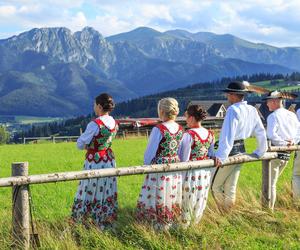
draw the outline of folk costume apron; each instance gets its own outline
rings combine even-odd
[[[192,221],[198,223],[202,217],[207,201],[211,178],[212,172],[213,171],[210,167],[206,169],[202,169],[190,170],[183,173],[183,184],[182,217],[182,221],[184,225],[188,226]],[[193,130],[187,130],[193,141],[191,148],[190,161],[196,161],[208,159],[208,150],[214,141],[214,137],[212,132],[208,131],[207,138],[203,139],[199,136],[197,132]]]
[[[116,177],[105,177],[103,178],[98,178],[83,180],[80,181],[77,193],[75,197],[74,204],[72,210],[72,218],[76,221],[80,221],[84,223],[92,223],[103,229],[107,226],[110,226],[116,220],[118,203],[117,202],[117,182]],[[84,163],[84,169],[87,170],[96,169],[115,168],[115,158],[111,147],[112,141],[116,134],[118,128],[116,124],[115,129],[110,129],[99,119],[95,119],[94,121],[99,127],[99,134],[93,138],[87,148],[86,159]]]
[[[181,172],[175,172],[169,173],[148,174],[145,179],[139,197],[137,207],[137,215],[138,219],[144,219],[151,222],[156,226],[165,225],[170,225],[176,222],[179,218],[181,211],[182,189]],[[156,155],[152,160],[152,164],[157,164],[176,163],[180,161],[177,153],[180,141],[182,137],[183,133],[181,125],[176,133],[171,133],[162,123],[156,126],[160,130],[162,137],[157,150]]]

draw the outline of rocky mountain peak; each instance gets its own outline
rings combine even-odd
[[[98,31],[91,27],[84,27],[82,30],[74,33],[74,37],[79,40],[82,41],[90,41],[94,39],[103,40],[104,38]]]
[[[208,81],[223,77],[261,72],[282,73],[289,73],[293,67],[298,68],[300,60],[300,52],[299,48],[285,49],[255,44],[229,35],[219,35],[205,32],[193,33],[182,30],[161,32],[143,26],[128,32],[105,38],[96,30],[91,27],[86,27],[74,34],[67,28],[54,27],[35,29],[7,39],[0,40],[0,114],[15,113],[11,100],[16,97],[21,98],[28,114],[38,114],[39,110],[43,110],[42,114],[84,113],[95,95],[104,90],[115,96],[117,100],[125,100],[137,96],[185,86],[192,83]],[[51,106],[51,112],[46,110]],[[31,103],[26,106],[27,100]]]

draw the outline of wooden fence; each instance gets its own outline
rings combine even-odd
[[[78,136],[50,136],[46,137],[28,137],[20,138],[18,139],[22,139],[24,145],[25,144],[27,143],[25,142],[31,141],[48,140],[53,141],[51,142],[55,143],[59,140],[64,140],[62,141],[68,140],[72,140],[77,139],[80,137]]]
[[[67,172],[33,175],[28,176],[28,166],[29,168],[28,162],[12,163],[12,177],[0,178],[0,187],[12,187],[13,191],[13,198],[12,211],[13,217],[12,226],[13,246],[23,249],[29,249],[30,245],[30,217],[29,194],[29,185],[55,182],[59,182],[77,180],[105,177],[122,176],[155,173],[184,171],[188,170],[214,167],[214,160],[204,160],[202,161],[185,162],[170,164],[147,165],[112,169],[106,169],[90,170]],[[242,155],[230,157],[224,162],[223,166],[256,161],[262,161],[262,203],[263,207],[271,208],[271,160],[277,158],[277,151],[291,151],[300,150],[300,146],[296,146],[276,147],[271,147],[265,155],[260,158],[258,158],[252,155]]]
[[[23,144],[27,144],[25,143],[31,141],[35,142],[43,140],[51,141],[54,143],[58,142],[59,141],[70,141],[75,140],[79,138],[79,136],[50,136],[46,137],[28,137],[20,138],[18,139],[23,141],[22,142]],[[148,129],[137,129],[135,130],[126,130],[118,131],[117,136],[117,137],[125,139],[129,137],[136,137],[145,136],[147,139],[151,131]]]

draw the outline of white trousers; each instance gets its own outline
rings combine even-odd
[[[295,154],[295,156],[293,166],[293,172],[292,183],[293,199],[296,201],[300,201],[300,153],[298,150]]]
[[[222,168],[217,169],[214,178],[212,185],[212,193],[216,202],[217,202],[218,206],[227,210],[231,208],[234,205],[236,197],[236,190],[239,176],[241,167],[240,163],[235,165],[231,165],[225,166]]]
[[[284,160],[278,159],[276,159],[271,161],[271,209],[274,209],[274,207],[276,199],[276,185],[279,177],[282,173],[285,167],[286,167],[288,163],[289,162]]]

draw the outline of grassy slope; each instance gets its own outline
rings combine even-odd
[[[143,180],[143,176],[123,177],[119,178],[119,201],[120,207],[118,227],[115,233],[106,232],[101,234],[95,229],[86,230],[81,226],[70,227],[67,223],[73,198],[76,191],[77,182],[72,182],[31,186],[35,210],[35,216],[37,221],[42,242],[42,249],[197,249],[201,248],[214,249],[300,249],[300,212],[295,209],[291,203],[290,194],[291,166],[289,166],[279,180],[278,191],[278,200],[275,214],[261,211],[259,201],[261,177],[261,170],[260,163],[251,164],[243,167],[239,182],[238,204],[232,213],[224,216],[218,213],[211,197],[203,218],[200,224],[187,230],[177,229],[167,233],[155,232],[150,227],[141,224],[132,219],[139,191]],[[22,145],[10,145],[0,147],[0,177],[10,176],[10,163],[14,161],[29,161],[30,167],[30,174],[47,173],[61,171],[81,170],[84,153],[77,150],[74,143],[62,143],[58,144]],[[127,140],[116,140],[114,144],[114,150],[116,154],[118,166],[131,166],[141,164],[146,144],[146,139],[131,139]],[[0,188],[0,219],[1,223],[0,236],[0,243],[1,249],[8,249],[10,243],[9,236],[11,217],[11,188]],[[251,139],[248,143],[248,148],[253,148],[255,143]]]
[[[279,79],[277,80],[281,83],[275,85],[271,85],[269,80],[265,81],[257,82],[253,84],[260,86],[261,86],[270,90],[275,90],[277,89],[284,90],[288,91],[295,90],[299,89],[300,86],[293,86],[295,85],[291,86],[287,86],[283,79]]]
[[[62,119],[63,118],[51,117],[44,117],[26,116],[15,116],[15,119],[17,123],[25,124],[40,123],[48,123],[57,121],[61,121]]]

